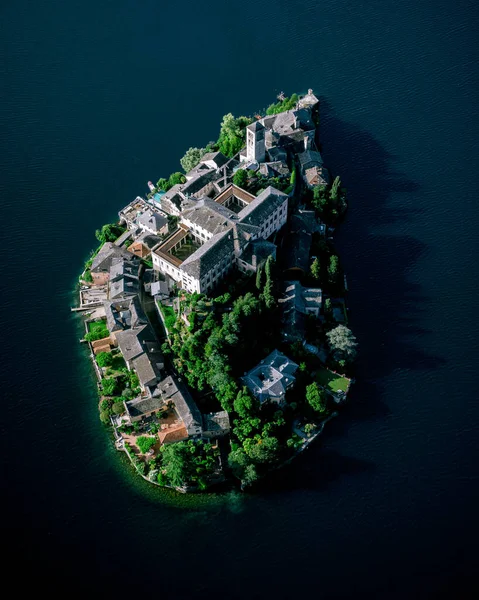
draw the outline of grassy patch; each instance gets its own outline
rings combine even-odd
[[[119,371],[121,369],[126,367],[126,364],[122,355],[118,354],[114,356],[111,366],[113,370]]]
[[[173,328],[175,324],[177,319],[176,314],[173,308],[174,307],[162,305],[159,301],[158,305],[164,318],[166,326],[169,331]]]
[[[92,321],[88,323],[88,331],[91,333],[95,333],[99,331],[102,332],[105,330],[107,330],[106,336],[107,334],[108,336],[108,332],[105,321]]]
[[[196,251],[200,246],[200,245],[194,242],[190,241],[185,243],[178,248],[172,252],[173,256],[174,256],[180,260],[184,260]]]
[[[329,370],[323,368],[317,372],[316,377],[317,382],[322,386],[327,389],[335,393],[335,392],[342,391],[346,392],[348,388],[349,382],[347,378],[340,376]]]

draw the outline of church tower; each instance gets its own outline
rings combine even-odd
[[[258,120],[246,127],[246,137],[247,147],[246,160],[253,160],[260,163],[265,161],[265,128]]]

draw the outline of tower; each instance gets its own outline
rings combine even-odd
[[[253,160],[260,163],[265,161],[265,128],[258,120],[246,127],[246,132],[247,152],[246,156],[247,160]]]

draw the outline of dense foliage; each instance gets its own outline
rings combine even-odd
[[[334,224],[345,214],[347,207],[346,194],[346,190],[342,188],[340,179],[338,175],[334,180],[331,186],[318,186],[314,188],[312,203],[316,211],[318,217],[323,221],[329,224]]]
[[[107,224],[103,225],[101,229],[95,231],[95,235],[98,240],[102,243],[109,242],[113,242],[117,240],[126,230],[126,228],[118,224],[112,223],[114,224]]]
[[[233,178],[233,182],[235,185],[244,189],[246,187],[248,180],[248,174],[246,170],[244,169],[238,169],[234,175]]]
[[[190,440],[173,444],[162,445],[158,459],[159,463],[158,483],[163,484],[168,484],[177,487],[182,487],[186,485],[196,485],[201,489],[206,488],[207,478],[210,477],[219,469],[218,460],[219,450],[207,442],[199,440],[195,441]]]
[[[328,342],[334,358],[338,362],[343,361],[347,364],[353,362],[357,355],[357,343],[355,337],[350,329],[343,325],[339,325],[327,333]]]
[[[191,170],[198,165],[201,159],[206,152],[206,149],[202,148],[190,147],[185,154],[180,160],[181,165],[184,171],[187,173]]]
[[[137,438],[136,442],[142,454],[146,454],[158,441],[159,440],[155,437],[141,436]]]
[[[100,352],[96,357],[97,364],[101,367],[106,367],[110,366],[113,362],[113,355],[109,352]]]
[[[272,104],[267,108],[266,113],[268,115],[272,115],[280,113],[286,111],[294,109],[300,97],[296,94],[292,94],[291,98],[285,97],[283,101],[281,101]]]
[[[162,178],[158,180],[156,185],[157,189],[161,190],[166,192],[175,185],[184,183],[186,182],[186,178],[184,174],[180,172],[176,172],[171,174],[168,179]]]
[[[220,133],[218,140],[218,146],[220,151],[226,156],[230,158],[237,154],[245,144],[245,139],[246,135],[245,130],[247,125],[251,123],[252,119],[242,116],[235,118],[231,113],[224,116],[221,124]]]

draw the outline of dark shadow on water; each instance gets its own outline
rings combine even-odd
[[[349,208],[345,221],[338,230],[336,244],[348,278],[349,293],[350,325],[359,339],[361,351],[357,367],[358,380],[371,381],[385,377],[397,369],[433,369],[445,363],[444,358],[426,353],[422,341],[429,332],[421,326],[421,315],[428,310],[430,299],[422,293],[421,286],[411,280],[409,274],[426,249],[424,243],[408,234],[408,224],[421,221],[421,191],[418,184],[396,169],[394,164],[397,160],[372,135],[353,124],[339,119],[327,101],[321,100],[321,140],[323,157],[333,176],[340,175],[344,185],[348,190]]]
[[[349,325],[358,338],[360,353],[355,372],[356,381],[350,393],[350,400],[337,419],[328,424],[323,439],[324,445],[331,438],[341,439],[353,423],[363,420],[382,420],[395,410],[389,401],[385,379],[396,371],[434,370],[446,361],[441,357],[424,351],[424,339],[430,332],[421,325],[422,315],[428,311],[430,300],[410,275],[415,265],[426,250],[425,243],[409,234],[409,225],[422,222],[421,187],[395,166],[399,159],[388,152],[377,139],[354,124],[340,120],[326,99],[321,99],[321,150],[323,158],[333,177],[339,175],[348,192],[349,208],[345,220],[336,232],[335,243],[347,276],[349,291],[347,302],[350,319]],[[277,492],[300,488],[323,490],[336,479],[374,469],[374,464],[339,455],[327,449],[315,447],[278,474],[271,475],[257,490]],[[308,458],[313,453],[316,460]]]
[[[252,493],[265,494],[304,490],[321,492],[326,490],[330,485],[344,477],[349,477],[374,470],[375,465],[371,462],[348,456],[344,456],[337,452],[326,448],[321,449],[319,441],[317,444],[298,457],[289,465],[269,475],[256,485]]]

